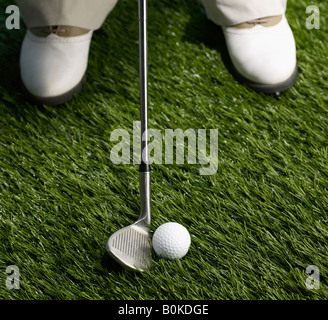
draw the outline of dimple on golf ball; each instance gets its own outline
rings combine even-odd
[[[179,259],[186,255],[189,249],[191,242],[190,234],[186,228],[180,224],[175,222],[169,222],[165,223],[156,229],[153,236],[152,243],[153,248],[157,255],[164,258],[173,259]]]

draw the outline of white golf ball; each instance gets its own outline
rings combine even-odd
[[[173,259],[179,259],[186,255],[189,249],[191,242],[190,235],[188,231],[185,227],[178,223],[173,222],[165,223],[156,229],[153,236],[152,241],[153,248],[157,255],[164,258]]]

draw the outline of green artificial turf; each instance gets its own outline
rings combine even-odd
[[[229,62],[221,29],[207,20],[201,4],[195,0],[149,0],[149,126],[154,129],[218,129],[218,170],[215,175],[199,176],[200,164],[154,164],[152,174],[152,231],[165,222],[176,221],[188,228],[192,241],[189,253],[181,260],[169,261],[153,256],[153,268],[141,274],[126,272],[108,257],[105,248],[106,241],[113,232],[134,222],[140,213],[138,165],[132,164],[114,165],[109,154],[116,142],[110,141],[111,132],[120,128],[132,133],[133,121],[139,121],[138,24],[137,1],[120,0],[100,31],[95,32],[91,48],[87,83],[82,92],[66,105],[59,107],[38,107],[26,102],[19,88],[19,50],[26,29],[10,30],[5,29],[5,8],[11,1],[1,1],[0,27],[0,299],[328,299],[327,267],[328,153],[328,73],[327,58],[328,46],[327,23],[328,5],[322,1],[318,5],[321,11],[320,30],[306,28],[306,1],[289,0],[287,15],[296,38],[300,73],[296,85],[278,98],[257,93],[236,82],[229,70]],[[20,267],[20,289],[7,290],[5,268],[10,265]],[[310,291],[305,284],[308,277],[306,267],[315,264],[320,270],[320,289]]]

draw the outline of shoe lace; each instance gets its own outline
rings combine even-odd
[[[256,19],[248,21],[246,22],[249,24],[256,24],[267,23],[268,21],[268,19],[260,18],[261,19]]]
[[[62,28],[59,26],[49,26],[46,30],[45,28],[45,32],[50,33],[48,34],[52,33],[58,35],[60,33],[65,33],[66,31],[66,29]]]

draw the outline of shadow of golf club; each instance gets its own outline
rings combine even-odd
[[[121,265],[117,262],[106,252],[103,253],[101,260],[101,264],[108,272],[113,273],[119,273],[123,271],[124,270]]]

